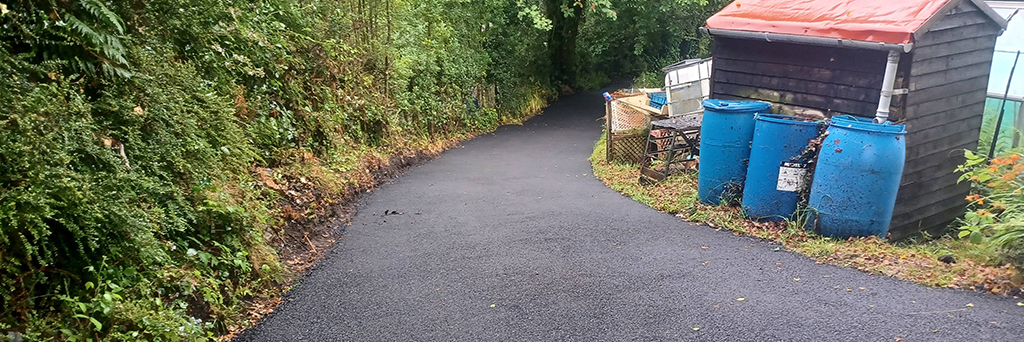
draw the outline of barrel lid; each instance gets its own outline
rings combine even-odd
[[[796,116],[776,114],[769,114],[759,113],[755,115],[755,120],[765,121],[775,123],[786,124],[799,125],[814,126],[818,125],[818,122],[811,121],[807,121],[804,119]]]
[[[866,119],[833,118],[831,127],[850,129],[876,133],[891,134],[901,135],[907,133],[903,124],[895,125],[888,121],[881,124],[874,123],[873,121]]]
[[[701,101],[705,109],[710,109],[719,112],[755,112],[766,111],[771,107],[771,103],[756,101],[738,101],[730,100],[709,99]]]

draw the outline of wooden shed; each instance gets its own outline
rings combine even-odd
[[[773,112],[825,116],[849,114],[906,124],[908,133],[906,163],[890,230],[891,238],[898,239],[919,231],[945,227],[963,213],[969,188],[967,183],[957,184],[956,166],[963,162],[963,149],[976,149],[981,125],[989,73],[996,39],[1007,23],[981,0],[741,0],[734,2],[708,20],[704,32],[712,36],[714,42],[711,96],[718,99],[759,100],[773,102]]]

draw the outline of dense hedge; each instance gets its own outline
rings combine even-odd
[[[700,0],[610,1],[443,0],[225,1],[195,0],[0,0],[0,257],[0,332],[16,331],[31,339],[92,340],[198,340],[224,332],[227,325],[236,323],[245,299],[273,294],[284,270],[274,249],[265,241],[280,222],[276,205],[279,195],[254,180],[257,168],[283,167],[309,162],[294,155],[308,155],[335,171],[351,168],[362,150],[388,151],[412,141],[434,141],[462,133],[485,131],[522,117],[562,90],[592,86],[706,51],[694,27],[725,2]],[[473,94],[489,89],[497,95],[490,104]]]

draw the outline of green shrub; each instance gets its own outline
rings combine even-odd
[[[991,160],[970,151],[965,151],[966,163],[958,167],[957,172],[964,172],[959,181],[971,181],[973,192],[966,199],[969,203],[967,212],[961,222],[959,237],[993,248],[1006,259],[994,261],[1013,263],[1019,269],[1024,267],[1024,193],[1024,181],[1021,174],[1024,170],[1024,164],[1021,160],[1024,149],[1016,148],[1003,153]]]
[[[239,323],[245,300],[273,294],[285,271],[267,240],[276,237],[279,194],[255,180],[256,168],[301,169],[313,165],[346,172],[358,168],[361,156],[399,151],[412,141],[437,142],[515,122],[541,109],[564,84],[597,87],[613,76],[624,75],[704,50],[678,47],[701,43],[691,28],[679,28],[679,18],[700,22],[718,2],[662,1],[651,8],[623,1],[594,0],[590,20],[583,22],[584,4],[509,0],[335,1],[79,0],[1,0],[6,8],[0,21],[0,141],[0,332],[14,330],[33,340],[205,340]],[[584,26],[577,35],[552,35],[555,26],[576,19]],[[578,59],[554,62],[551,44],[572,47]],[[342,194],[353,181],[337,175],[319,186]],[[556,81],[553,77],[566,69],[578,70],[577,78]],[[579,7],[581,15],[567,20],[560,5]]]

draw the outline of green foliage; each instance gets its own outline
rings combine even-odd
[[[631,1],[611,0],[610,5],[616,12],[616,16],[596,16],[589,18],[581,29],[579,47],[579,74],[584,75],[597,73],[612,78],[640,74],[646,72],[660,73],[660,68],[687,58],[706,57],[710,55],[710,40],[699,33],[698,28],[704,25],[706,19],[730,2],[726,0],[669,0]]]
[[[0,195],[0,330],[16,330],[31,339],[157,341],[206,340],[238,322],[246,300],[274,294],[284,271],[267,239],[273,238],[279,195],[254,180],[255,168],[285,168],[323,161],[332,169],[349,170],[356,168],[359,154],[394,151],[413,141],[435,142],[515,122],[543,107],[562,85],[595,87],[613,78],[706,52],[695,29],[718,3],[666,0],[640,4],[623,1],[426,0],[301,2],[292,0],[222,1],[192,0],[17,0],[0,4]],[[323,184],[324,188],[343,189],[342,184]]]
[[[968,238],[971,243],[982,244],[995,250],[1003,256],[1005,260],[1019,267],[1024,267],[1024,193],[1024,181],[1021,177],[1024,167],[1021,159],[1024,149],[1016,148],[1003,153],[990,160],[979,154],[965,150],[966,163],[957,167],[957,172],[963,173],[958,181],[970,181],[974,193],[965,199],[969,201],[968,210],[960,223],[959,238]]]
[[[70,73],[124,77],[130,76],[125,46],[122,42],[125,26],[121,18],[106,5],[98,0],[46,1],[17,0],[8,5],[7,12],[3,15],[4,31],[0,34],[0,38],[8,43],[8,52],[14,54],[29,54],[36,58],[33,62],[42,62],[64,65],[63,70]]]

